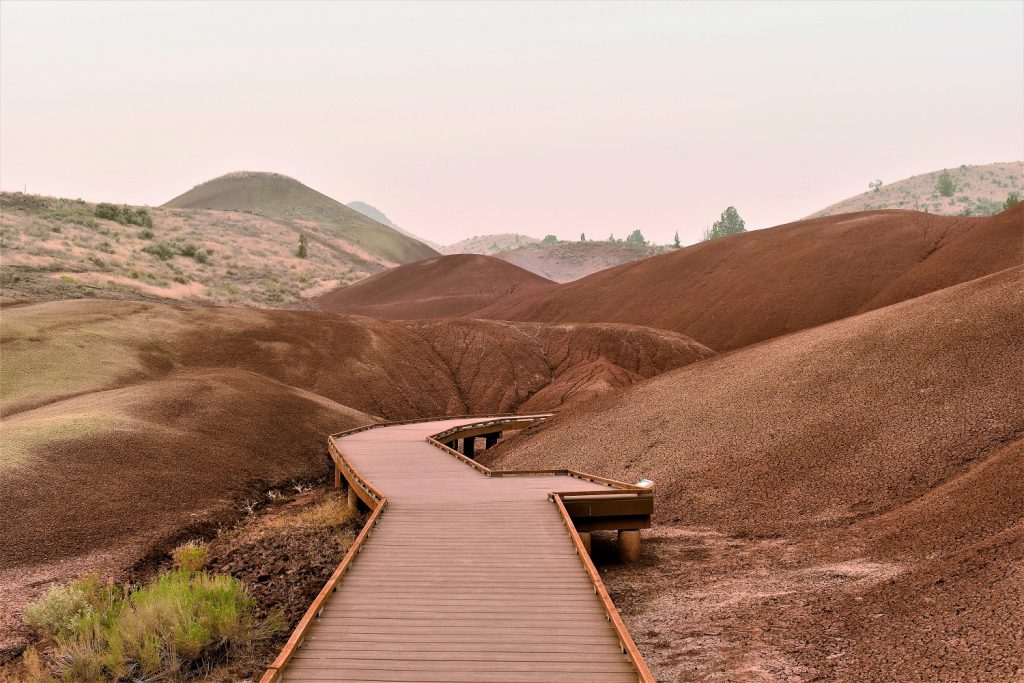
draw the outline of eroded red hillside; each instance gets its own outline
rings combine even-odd
[[[680,334],[621,325],[554,325],[456,319],[400,322],[304,311],[196,308],[134,302],[80,300],[5,307],[2,341],[3,439],[0,443],[0,514],[6,532],[0,536],[0,657],[25,634],[17,610],[52,581],[98,569],[108,576],[128,570],[137,560],[220,520],[238,517],[241,499],[286,482],[327,476],[331,472],[324,445],[328,433],[380,420],[556,408],[707,357],[713,352]]]
[[[488,464],[499,468],[548,467],[556,462],[624,480],[654,479],[658,493],[658,529],[649,533],[649,566],[614,570],[609,579],[642,643],[666,681],[703,672],[740,676],[753,665],[771,677],[837,680],[956,680],[983,672],[985,680],[1012,680],[1024,664],[1024,483],[1021,445],[1024,434],[1024,328],[1024,271],[1020,266],[908,301],[719,356],[563,412],[536,431],[487,454]]]
[[[1020,264],[1024,255],[1024,203],[996,216],[975,218],[940,216],[908,211],[876,211],[817,218],[705,242],[670,253],[602,271],[578,281],[504,298],[483,310],[472,312],[473,317],[556,322],[623,322],[668,329],[685,334],[721,352],[867,311]]]

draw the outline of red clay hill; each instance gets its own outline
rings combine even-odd
[[[500,468],[567,466],[625,480],[653,479],[658,493],[656,528],[647,534],[646,567],[611,569],[605,578],[660,680],[1016,681],[1024,668],[1024,369],[1024,268],[1019,266],[914,299],[711,358],[560,413],[537,430],[484,455],[485,463]],[[937,254],[955,244],[948,230],[939,230]],[[957,223],[961,236],[984,222]]]
[[[420,261],[392,269],[322,295],[316,301],[324,311],[363,315],[383,319],[403,319],[453,317],[471,313],[509,295],[537,291],[553,285],[552,281],[495,257],[472,254],[455,254]]]
[[[677,333],[625,325],[520,323],[466,320],[399,322],[307,311],[184,307],[125,301],[77,300],[4,307],[0,388],[3,437],[0,441],[0,515],[6,532],[0,535],[0,662],[7,647],[16,646],[19,608],[53,581],[97,569],[108,576],[125,571],[141,558],[214,523],[237,516],[241,499],[292,480],[327,476],[331,470],[323,449],[327,434],[374,421],[455,414],[487,414],[558,408],[713,355],[710,350]]]
[[[513,295],[472,313],[472,317],[557,322],[623,322],[679,331],[719,351],[733,349],[877,308],[1021,264],[1024,238],[1024,203],[995,216],[974,218],[941,216],[902,210],[874,211],[810,219],[702,243],[680,250],[599,272],[578,281]]]

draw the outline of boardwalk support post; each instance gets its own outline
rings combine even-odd
[[[618,531],[618,546],[620,559],[625,562],[634,562],[640,559],[640,532],[637,530],[622,529]]]
[[[347,501],[348,509],[352,514],[359,512],[359,506],[360,500],[352,484],[348,486]]]
[[[485,435],[485,449],[489,449],[496,445],[501,435],[501,432],[496,432]]]
[[[470,459],[474,458],[475,452],[475,437],[467,437],[463,439],[463,454]]]

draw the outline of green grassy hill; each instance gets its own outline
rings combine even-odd
[[[17,193],[0,193],[0,251],[0,297],[9,300],[39,300],[83,297],[174,300],[221,305],[295,307],[326,291],[398,265],[438,255],[432,249],[373,220],[289,178],[280,175],[243,173],[221,177],[199,186],[161,207],[122,207]],[[306,256],[299,255],[300,236],[306,240]]]
[[[163,204],[167,208],[214,209],[253,213],[272,219],[292,221],[313,221],[322,226],[333,228],[337,235],[374,255],[401,264],[439,255],[435,250],[289,177],[273,173],[251,172],[235,172],[210,180]]]

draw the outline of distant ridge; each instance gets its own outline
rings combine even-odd
[[[375,255],[399,264],[439,255],[434,249],[368,217],[361,213],[287,176],[276,173],[241,171],[226,174],[203,183],[164,204],[168,208],[215,209],[248,212],[280,220],[309,220],[329,224],[337,230],[339,236]]]
[[[362,201],[352,201],[347,204],[348,207],[353,209],[374,220],[420,242],[429,246],[440,253],[444,253],[440,245],[429,240],[422,238],[394,223],[385,213],[374,206]]]
[[[440,251],[445,254],[472,254],[493,255],[540,242],[538,238],[517,233],[499,233],[470,237],[442,247]]]
[[[963,165],[947,169],[956,185],[952,196],[944,197],[936,189],[938,179],[944,168],[892,182],[882,182],[877,191],[872,190],[850,197],[811,214],[809,218],[877,209],[907,209],[945,215],[993,215],[1001,211],[1008,195],[1014,191],[1024,197],[1024,161],[978,165]]]

